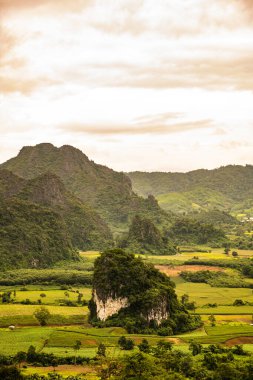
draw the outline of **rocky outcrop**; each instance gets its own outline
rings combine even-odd
[[[161,301],[160,304],[153,308],[149,310],[146,316],[147,321],[149,322],[152,320],[157,322],[158,326],[160,325],[162,321],[167,319],[169,318],[168,305],[166,300],[165,299]]]
[[[107,318],[119,312],[122,308],[126,308],[129,304],[128,299],[124,297],[115,298],[109,297],[104,301],[98,297],[96,290],[94,290],[93,295],[93,300],[96,304],[97,318],[101,320],[101,321],[105,321]]]
[[[89,304],[90,313],[89,320],[93,325],[100,326],[118,326],[126,328],[128,333],[154,333],[159,332],[163,335],[168,335],[182,331],[184,332],[200,325],[200,319],[191,316],[178,301],[175,291],[175,286],[167,276],[131,253],[116,248],[105,251],[96,259],[94,265],[93,288],[93,294]]]

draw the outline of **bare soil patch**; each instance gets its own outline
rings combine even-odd
[[[33,367],[32,368],[35,372],[36,370],[36,368],[38,369],[38,373],[42,374],[46,374],[52,372],[60,373],[63,374],[67,375],[72,374],[80,375],[81,374],[93,373],[95,371],[94,370],[91,366],[71,365],[60,365],[55,368],[51,366],[47,367]]]
[[[94,346],[98,345],[97,344],[96,340],[92,339],[83,339],[82,342],[84,345]]]
[[[238,338],[233,338],[226,341],[225,344],[230,347],[231,346],[239,344],[253,344],[253,337],[236,337]]]
[[[197,271],[205,271],[207,270],[216,272],[220,272],[224,271],[224,268],[212,266],[204,265],[183,265],[179,266],[167,265],[155,265],[156,268],[167,275],[172,277],[176,277],[179,276],[182,271],[196,272]]]
[[[180,344],[185,342],[180,338],[167,338],[164,340],[169,341],[175,344]]]

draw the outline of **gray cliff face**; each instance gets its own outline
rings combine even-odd
[[[123,297],[121,298],[116,298],[108,297],[105,301],[99,298],[97,294],[96,290],[94,290],[93,295],[93,299],[96,305],[97,312],[97,316],[101,321],[105,321],[106,319],[114,314],[117,314],[122,308],[126,308],[129,304],[128,299]]]
[[[169,314],[167,310],[167,303],[166,299],[163,299],[159,305],[153,308],[147,313],[146,318],[149,323],[151,320],[155,320],[157,322],[158,326],[161,324],[162,320],[168,319],[169,318]]]
[[[114,298],[110,296],[103,300],[97,294],[96,289],[93,292],[93,300],[96,305],[97,314],[97,318],[104,321],[111,316],[118,313],[122,309],[130,306],[128,298],[124,297],[114,297]],[[167,310],[167,300],[163,299],[158,305],[149,310],[146,314],[141,314],[149,323],[152,319],[156,321],[159,326],[162,321],[168,318],[169,314]]]

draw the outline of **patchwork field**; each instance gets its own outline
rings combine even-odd
[[[53,284],[47,285],[40,285],[36,284],[26,285],[24,290],[22,286],[0,286],[0,293],[11,291],[15,303],[5,304],[0,304],[0,343],[0,354],[12,355],[21,350],[27,351],[30,345],[35,346],[37,351],[54,354],[60,357],[73,356],[75,352],[73,346],[78,339],[82,342],[78,355],[94,359],[99,344],[103,343],[106,347],[107,355],[117,357],[126,352],[119,349],[118,342],[119,337],[123,335],[128,336],[125,330],[121,328],[94,328],[88,324],[88,307],[78,304],[79,293],[83,294],[82,301],[88,301],[91,297],[91,287],[83,285],[62,286]],[[208,270],[212,272],[225,272],[232,276],[239,273],[230,269],[207,265],[188,265],[187,261],[197,256],[201,259],[238,260],[224,254],[222,249],[214,249],[210,252],[183,252],[174,256],[141,256],[144,260],[154,263],[158,269],[172,278],[176,285],[176,292],[179,298],[186,293],[189,297],[189,302],[195,302],[196,308],[193,312],[200,315],[203,322],[203,328],[179,336],[163,337],[155,335],[128,335],[137,345],[145,337],[151,345],[155,345],[159,340],[163,339],[172,341],[178,349],[188,353],[189,347],[189,342],[193,340],[202,344],[219,343],[227,345],[241,344],[249,351],[253,351],[253,326],[251,326],[253,311],[253,291],[249,288],[242,288],[212,287],[205,283],[197,283],[187,282],[179,276],[181,271],[197,272],[203,270]],[[92,366],[87,367],[81,366],[58,366],[57,372],[66,375],[86,373],[86,379],[96,380],[96,372]],[[20,304],[28,300],[32,303],[38,303],[38,299],[49,310],[51,316],[46,327],[40,327],[33,314],[40,304]],[[98,252],[90,251],[81,253],[84,262],[80,263],[85,269],[87,265],[92,267],[94,260],[99,256]],[[44,374],[54,370],[52,368],[29,367],[24,370],[26,374],[37,373]],[[253,251],[238,251],[240,257],[253,257]],[[235,299],[239,299],[248,304],[242,306],[233,306]],[[215,318],[215,326],[211,326],[209,318],[213,314]],[[16,325],[16,329],[12,331],[7,328],[12,324]],[[66,302],[73,302],[76,306],[66,306]],[[244,278],[247,283],[253,284],[253,280]],[[212,308],[209,304],[218,304]],[[75,267],[78,271],[78,262]]]
[[[33,315],[34,312],[38,309],[39,305],[32,305],[10,304],[6,305],[4,304],[0,304],[0,317],[7,316],[28,316]],[[82,307],[77,307],[57,306],[53,306],[49,305],[51,306],[47,306],[47,308],[52,315],[63,315],[67,316],[76,315],[87,315],[88,311],[88,309],[86,306]]]
[[[165,255],[161,256],[157,255],[145,255],[144,258],[148,261],[158,265],[161,264],[168,264],[173,263],[181,265],[182,262],[186,262],[195,258],[198,257],[199,260],[229,260],[233,259],[236,260],[239,258],[253,258],[253,250],[236,250],[238,254],[238,258],[233,258],[231,253],[228,255],[224,254],[224,248],[219,248],[201,247],[202,250],[206,250],[208,252],[199,252],[198,250],[194,250],[194,248],[192,252],[184,252],[182,248],[182,252],[175,255]]]
[[[231,315],[229,314],[240,315],[252,315],[253,313],[253,306],[233,306],[227,305],[225,306],[218,306],[214,308],[208,307],[204,307],[198,308],[196,309],[196,313],[201,315],[206,314],[210,314],[208,315],[215,314],[224,314]]]
[[[193,300],[197,306],[201,306],[205,305],[209,303],[216,303],[219,305],[230,305],[237,299],[241,299],[244,301],[253,302],[253,296],[252,289],[246,288],[220,288],[212,287],[208,284],[202,283],[191,283],[180,280],[176,287],[176,291],[179,297],[186,293],[189,295],[191,303]],[[234,306],[235,310],[239,310],[240,306]],[[217,310],[214,308],[210,310]]]
[[[161,265],[155,265],[156,268],[167,275],[167,276],[174,277],[179,276],[182,271],[186,271],[193,272],[207,270],[216,272],[220,272],[225,271],[225,269],[220,267],[211,266],[205,265]]]

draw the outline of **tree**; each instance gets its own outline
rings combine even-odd
[[[74,344],[73,348],[75,352],[75,358],[74,365],[76,365],[76,357],[77,351],[79,351],[81,347],[81,343],[82,344],[80,340],[76,340],[75,344]]]
[[[210,315],[208,318],[208,319],[210,322],[212,327],[214,327],[216,324],[216,319],[214,315]]]
[[[101,342],[98,346],[97,354],[98,356],[102,356],[105,357],[106,355],[106,346],[102,343]]]
[[[204,356],[203,360],[203,364],[205,365],[207,369],[211,370],[215,370],[217,367],[217,360],[215,355],[211,353],[206,353]]]
[[[224,246],[224,253],[228,255],[229,255],[230,249],[230,244],[229,243],[225,243]]]
[[[138,345],[138,347],[141,352],[148,353],[150,352],[150,346],[148,340],[144,338],[143,340],[142,338],[142,342]]]
[[[34,362],[34,361],[36,358],[36,348],[32,345],[30,345],[27,352],[27,361],[30,362]]]
[[[157,357],[163,357],[166,352],[171,351],[174,343],[170,341],[161,340],[157,342],[157,346],[153,349],[154,355]]]
[[[37,319],[41,326],[46,326],[49,319],[51,315],[49,311],[46,307],[42,306],[34,312],[34,315],[36,319]]]
[[[202,349],[202,345],[194,341],[191,341],[189,347],[189,348],[192,352],[192,355],[195,356],[201,353]]]
[[[41,298],[45,298],[46,296],[46,294],[45,293],[41,293],[40,296]]]
[[[162,366],[156,359],[149,355],[147,355],[139,351],[138,353],[125,357],[123,363],[123,367],[119,379],[147,380],[151,380],[155,379],[158,380],[162,380],[171,379],[171,377],[167,377],[167,372]]]
[[[181,297],[181,301],[183,305],[186,305],[189,301],[189,295],[187,294],[183,294]]]
[[[55,373],[55,369],[58,365],[58,360],[59,359],[55,358],[52,360],[52,365]]]
[[[121,349],[126,350],[132,350],[134,347],[134,341],[132,339],[128,339],[124,336],[121,336],[118,341],[118,343]]]
[[[24,378],[20,372],[20,371],[18,368],[14,367],[0,367],[0,379],[11,380],[24,380]]]
[[[83,294],[82,293],[78,293],[77,302],[80,303],[82,302]]]
[[[245,302],[241,299],[237,299],[233,302],[233,306],[241,306],[245,305]]]
[[[27,356],[26,352],[22,351],[19,351],[15,356],[15,362],[18,363],[20,369],[20,367],[21,363],[25,361],[26,361],[27,357]]]

